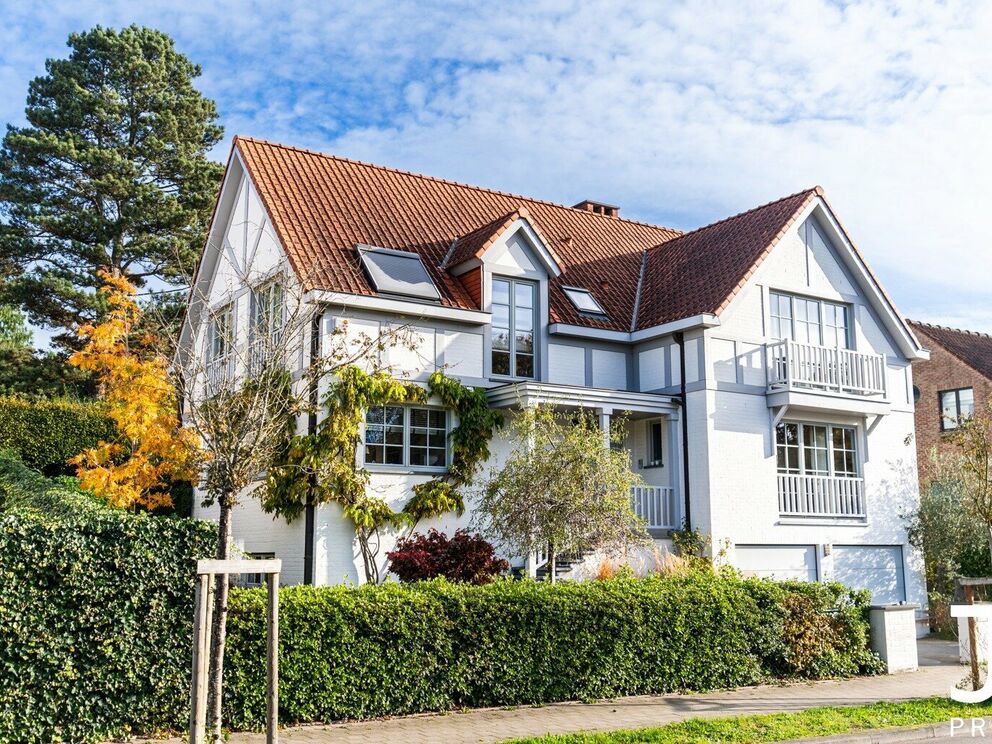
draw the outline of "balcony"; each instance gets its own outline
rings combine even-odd
[[[866,519],[864,488],[864,479],[855,477],[845,477],[790,474],[778,473],[779,512],[782,517],[814,517],[844,519]]]
[[[886,396],[886,363],[884,354],[864,353],[841,348],[804,344],[789,340],[784,340],[766,345],[767,353],[768,387],[769,392],[794,389],[829,392],[837,394],[860,396]]]
[[[665,486],[644,486],[632,486],[631,493],[632,508],[635,514],[644,520],[648,529],[676,529],[676,513],[675,492],[673,488]]]

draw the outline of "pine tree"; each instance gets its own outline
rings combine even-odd
[[[108,312],[99,292],[101,268],[140,287],[153,278],[172,285],[185,283],[196,263],[223,168],[206,155],[222,137],[215,105],[192,86],[201,69],[176,50],[172,38],[159,31],[134,25],[119,31],[99,27],[68,37],[69,58],[47,60],[46,74],[30,82],[26,111],[27,127],[8,127],[0,153],[0,267],[17,273],[2,285],[3,301],[19,304],[36,325],[64,330],[53,341],[64,348],[79,347],[74,330],[82,324],[99,322]]]

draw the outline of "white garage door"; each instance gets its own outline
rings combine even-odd
[[[832,579],[852,588],[871,590],[873,603],[894,603],[906,600],[905,580],[902,550],[901,546],[842,546],[834,545],[833,550],[833,559],[834,569]]]
[[[780,579],[798,579],[808,581],[817,581],[816,554],[815,546],[805,545],[782,546],[778,545],[737,545],[736,550],[736,567],[746,575]]]

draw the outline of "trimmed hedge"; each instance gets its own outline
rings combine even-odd
[[[502,581],[482,587],[439,581],[418,584],[320,588],[294,587],[281,590],[280,718],[288,723],[371,717],[479,706],[512,705],[678,691],[693,691],[752,684],[774,677],[820,677],[875,672],[879,661],[868,649],[867,593],[850,593],[838,585],[785,584],[700,573],[677,577],[549,584],[526,581]],[[264,723],[265,594],[259,590],[246,590],[232,595],[225,701],[227,722],[235,728],[257,728]]]
[[[79,516],[54,520],[34,511],[14,511],[0,521],[0,742],[98,741],[131,733],[183,727],[187,715],[195,557],[213,555],[216,545],[216,526],[183,519],[130,514],[97,506]]]
[[[72,400],[67,398],[30,398],[18,396],[0,396],[0,450],[8,450],[14,453],[27,465],[48,475],[69,474],[74,471],[65,461],[102,440],[112,440],[116,435],[116,428],[112,420],[108,418],[101,403]]]

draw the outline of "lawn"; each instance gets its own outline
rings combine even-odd
[[[513,740],[512,744],[691,744],[775,742],[807,737],[823,736],[894,727],[901,727],[945,722],[957,717],[968,719],[989,714],[992,707],[960,704],[941,697],[899,703],[881,703],[852,707],[827,707],[798,712],[689,720],[653,728],[597,733],[554,735]]]

